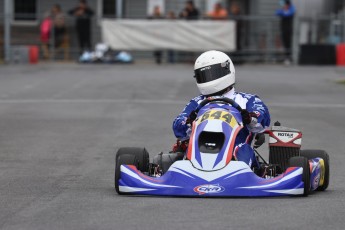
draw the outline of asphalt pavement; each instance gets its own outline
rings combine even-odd
[[[345,78],[345,69],[333,67],[296,67],[253,65],[240,66],[236,68],[237,90],[258,94],[270,109],[272,121],[278,120],[285,126],[303,130],[303,149],[324,149],[330,154],[331,182],[327,191],[313,194],[308,197],[219,199],[146,197],[118,196],[114,189],[114,154],[119,147],[126,146],[146,147],[152,156],[170,149],[175,140],[171,129],[172,121],[190,99],[198,93],[194,82],[192,65],[157,65],[143,63],[132,65],[112,65],[42,64],[35,66],[0,66],[0,229],[12,230],[97,229],[253,229],[344,229],[345,223],[345,118],[345,86],[335,81]]]

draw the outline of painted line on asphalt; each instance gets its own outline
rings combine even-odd
[[[170,100],[161,100],[131,99],[80,99],[0,99],[0,104],[14,104],[31,103],[35,104],[36,103],[136,103],[141,104],[139,103],[146,104],[175,104],[179,105],[180,104],[186,104],[186,102]]]
[[[134,100],[126,99],[0,99],[0,104],[28,104],[33,103],[31,104],[48,103],[79,103],[110,103],[145,104],[179,105],[183,105],[187,104],[187,101],[171,100],[162,100],[140,99],[132,99]],[[266,103],[269,107],[296,108],[345,108],[345,104],[338,104],[306,103]]]
[[[267,103],[268,107],[276,107],[293,108],[345,108],[345,104],[331,104],[313,103]]]

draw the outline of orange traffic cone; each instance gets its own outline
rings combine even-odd
[[[29,49],[29,60],[30,64],[37,64],[38,62],[39,50],[37,46],[30,46]]]

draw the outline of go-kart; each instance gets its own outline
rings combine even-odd
[[[154,157],[153,162],[149,163],[149,155],[145,148],[120,148],[116,154],[115,181],[115,189],[118,194],[152,195],[167,196],[194,196],[217,197],[240,197],[306,196],[312,191],[322,191],[327,189],[329,182],[329,156],[324,150],[300,150],[302,134],[299,130],[283,127],[278,122],[270,129],[263,133],[269,135],[269,164],[254,148],[260,167],[251,168],[245,163],[234,159],[234,147],[237,134],[244,126],[241,115],[242,108],[233,100],[222,97],[220,98],[208,98],[202,101],[196,110],[197,116],[191,125],[192,131],[186,152],[179,152],[161,153]]]

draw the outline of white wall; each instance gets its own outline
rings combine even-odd
[[[331,5],[330,6],[329,0],[293,0],[294,5],[295,4],[297,12],[297,15],[301,17],[314,17],[318,15],[325,15],[329,14]]]

